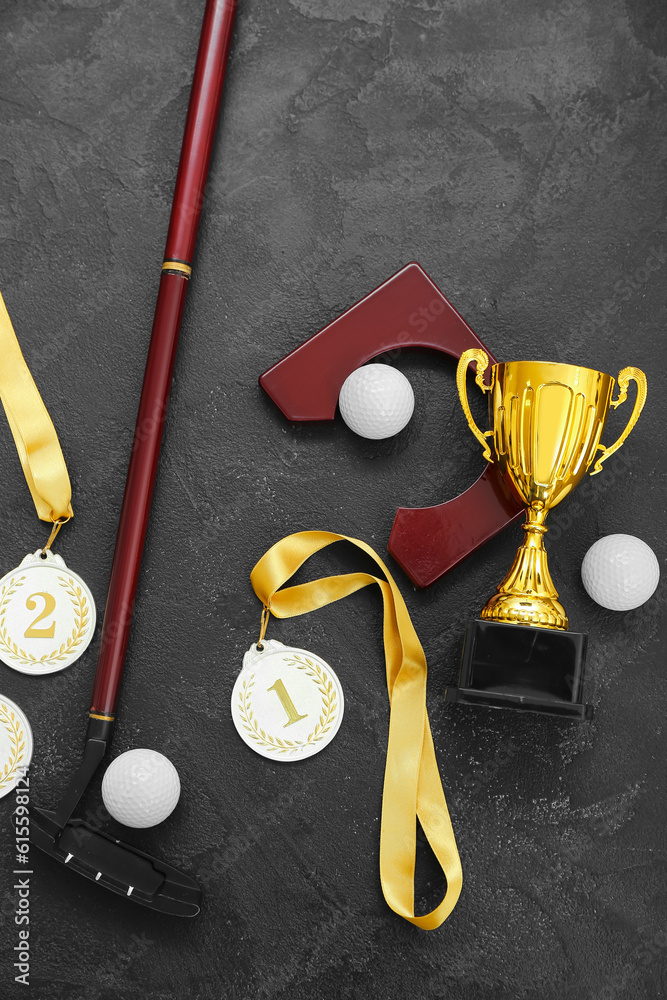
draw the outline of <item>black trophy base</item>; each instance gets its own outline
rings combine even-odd
[[[482,620],[469,621],[466,632],[458,687],[447,688],[446,700],[474,706],[518,709],[582,720],[593,718],[593,708],[583,703],[583,696],[587,635],[532,626],[504,624]]]

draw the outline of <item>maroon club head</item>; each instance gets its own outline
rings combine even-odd
[[[355,369],[384,351],[410,347],[437,349],[457,360],[468,348],[481,348],[488,354],[492,365],[496,359],[416,262],[410,263],[260,376],[260,384],[288,419],[295,421],[333,420],[342,383]],[[470,489],[444,504],[425,508],[398,508],[388,544],[389,552],[418,587],[429,586],[525,511],[508,489],[494,465],[489,465]]]

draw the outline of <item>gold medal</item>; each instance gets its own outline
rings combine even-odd
[[[285,762],[305,759],[324,749],[334,738],[342,721],[344,706],[343,692],[336,674],[326,662],[313,653],[272,640],[265,640],[261,643],[252,645],[244,657],[242,670],[235,683],[232,696],[232,717],[239,734],[249,747],[262,756]]]
[[[380,836],[380,878],[386,901],[396,913],[422,929],[435,929],[446,919],[456,904],[462,885],[461,866],[440,776],[426,706],[426,659],[404,601],[387,568],[370,546],[357,539],[326,531],[301,531],[281,539],[266,552],[251,571],[251,584],[263,607],[259,640],[248,653],[234,689],[232,709],[236,726],[243,739],[263,756],[289,760],[316,752],[317,735],[328,727],[325,696],[336,690],[332,669],[310,653],[264,640],[271,614],[286,619],[319,609],[373,584],[382,592],[385,618],[383,631],[390,714]],[[321,578],[284,587],[310,558],[335,542],[348,542],[373,560],[383,576],[360,571]],[[417,848],[417,818],[448,883],[443,899],[432,911],[419,915],[415,913],[414,871]],[[315,690],[310,691],[305,682],[309,674]],[[332,719],[330,732],[336,733],[336,719]],[[327,680],[319,671],[331,672]]]
[[[37,550],[24,558],[18,567],[5,575],[0,581],[0,659],[8,666],[22,673],[36,675],[50,674],[66,668],[76,661],[89,645],[95,628],[96,612],[93,596],[81,578],[67,567],[63,559],[50,551]]]

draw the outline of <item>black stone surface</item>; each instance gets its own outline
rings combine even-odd
[[[641,1000],[665,994],[665,588],[638,610],[621,615],[594,606],[580,584],[580,561],[593,540],[612,531],[637,534],[665,558],[665,215],[667,18],[658,0],[478,0],[242,0],[182,337],[113,750],[153,746],[174,760],[184,785],[180,807],[164,825],[136,836],[136,845],[199,875],[207,895],[200,919],[187,923],[148,913],[35,855],[31,890],[31,987],[14,986],[12,800],[0,799],[0,995],[53,1000],[423,998],[430,1000]],[[306,618],[271,624],[272,637],[318,651],[344,683],[347,715],[331,747],[298,767],[267,762],[243,747],[229,717],[230,692],[244,652],[258,634],[259,606],[248,583],[250,568],[267,547],[289,531],[323,527],[365,539],[383,553],[396,506],[438,503],[467,487],[483,468],[480,450],[466,427],[447,360],[406,351],[394,361],[416,387],[417,411],[406,432],[383,444],[359,440],[340,423],[290,427],[256,385],[259,373],[412,258],[418,260],[498,357],[572,361],[611,372],[633,364],[649,374],[649,402],[625,447],[550,516],[549,565],[574,630],[589,633],[587,692],[597,718],[581,726],[531,714],[457,710],[442,697],[456,677],[464,623],[483,606],[514,556],[519,528],[508,530],[427,592],[418,592],[396,571],[430,664],[428,710],[464,867],[464,894],[449,921],[435,933],[420,932],[394,915],[383,902],[378,877],[379,814],[388,719],[379,595],[365,592]],[[60,433],[73,484],[75,519],[61,534],[56,550],[88,581],[102,610],[157,286],[203,4],[160,0],[0,0],[0,285],[32,371]],[[80,757],[95,659],[95,641],[86,657],[62,674],[36,680],[1,666],[0,691],[26,709],[37,739],[31,777],[34,802],[52,807]],[[44,541],[6,426],[0,435],[2,572]],[[439,882],[426,857],[420,860],[418,906],[437,900]],[[358,565],[342,548],[318,566],[348,571]],[[89,817],[98,816],[100,773],[85,803]],[[610,416],[609,441],[627,421],[628,405]]]

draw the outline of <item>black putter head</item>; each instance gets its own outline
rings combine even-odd
[[[50,856],[102,886],[154,910],[177,916],[194,917],[200,912],[202,894],[199,885],[188,875],[104,833],[72,815],[109,745],[113,724],[111,720],[100,720],[93,716],[90,721],[82,762],[55,811],[49,811],[30,806],[30,841]]]
[[[201,907],[201,888],[190,876],[90,826],[80,819],[70,819],[63,828],[57,823],[56,813],[32,807],[30,811],[30,841],[53,858],[104,887],[149,908],[173,915],[189,917],[197,916]]]

